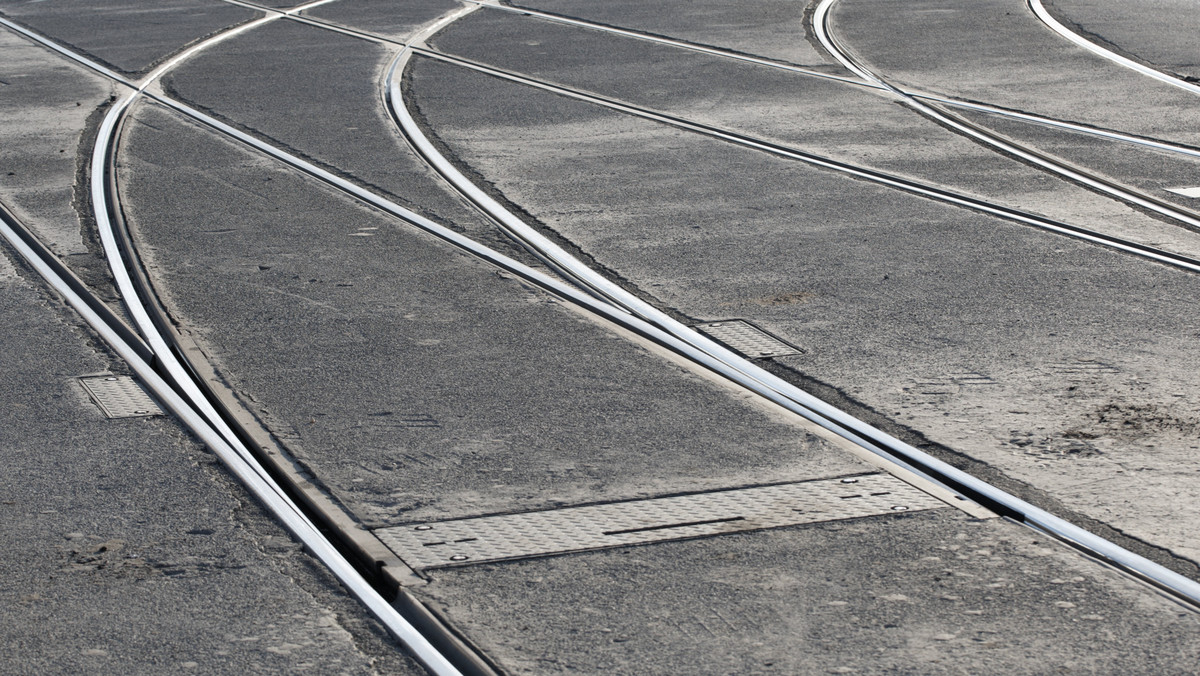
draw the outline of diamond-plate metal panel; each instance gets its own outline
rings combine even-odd
[[[733,349],[751,358],[766,358],[802,354],[800,349],[781,340],[743,320],[729,320],[696,325],[696,327],[713,338]]]
[[[412,568],[422,569],[714,535],[735,532],[945,507],[943,502],[885,473],[861,476],[552,510],[399,526],[375,530],[376,535]]]
[[[107,417],[114,418],[136,417],[162,415],[163,412],[156,402],[150,397],[134,379],[128,376],[101,376],[95,377],[80,378],[81,383],[98,406]]]

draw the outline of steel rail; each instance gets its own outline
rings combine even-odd
[[[736,370],[651,324],[566,282],[531,268],[313,164],[175,100],[145,91],[145,96],[227,136],[261,152],[366,204],[398,218],[473,256],[536,286],[578,307],[671,350],[697,364],[730,380],[739,379]],[[827,429],[865,448],[871,444],[868,440],[856,438],[853,433],[824,420]],[[738,355],[701,336],[714,352],[722,353],[734,361],[748,363]],[[905,465],[878,449],[873,453],[888,459],[889,463],[927,478],[914,467]],[[748,383],[748,388],[766,397],[770,390],[754,383]],[[819,408],[824,403],[814,399],[813,404]]]
[[[1200,94],[1200,86],[1150,67],[1100,46],[1071,30],[1054,18],[1044,6],[1042,0],[1027,0],[1028,5],[1039,19],[1053,31],[1073,43],[1103,58],[1147,76],[1194,94]]]
[[[144,356],[145,351],[129,343],[117,328],[107,323],[85,298],[23,239],[6,219],[1,232],[39,274],[66,299],[176,415],[206,443],[250,490],[421,663],[438,676],[456,676],[462,673],[375,589],[311,521],[246,447],[216,410],[178,359],[150,316],[130,274],[130,262],[124,257],[112,216],[115,208],[115,186],[111,170],[116,149],[116,132],[128,108],[165,73],[206,48],[281,17],[286,13],[249,21],[196,44],[174,56],[137,83],[0,17],[0,23],[72,60],[133,89],[110,108],[100,126],[91,161],[91,195],[102,244],[121,297],[147,343],[155,364],[166,372],[164,377]],[[316,0],[291,11],[298,11],[334,0]]]
[[[463,2],[479,4],[485,7],[579,27],[677,48],[750,63],[760,66],[783,70],[805,76],[835,80],[844,84],[886,91],[886,88],[873,81],[847,78],[723,49],[710,47],[613,26],[564,16],[548,12],[502,4],[499,0],[459,0]],[[1109,140],[1145,146],[1200,158],[1200,149],[1169,142],[1126,134],[1116,131],[1088,126],[984,104],[954,99],[906,88],[904,92],[916,98],[955,107],[983,112],[1097,136]],[[224,0],[236,4],[251,5],[237,0]]]
[[[282,523],[294,535],[362,602],[435,674],[459,674],[438,652],[423,646],[424,638],[362,578],[354,568],[295,506],[263,472],[263,468],[234,449],[184,397],[146,361],[137,346],[128,342],[119,329],[113,327],[57,268],[46,256],[51,254],[28,244],[29,232],[21,233],[20,225],[10,220],[5,210],[0,210],[0,234],[41,278],[62,297],[119,357],[124,360],[156,397],[211,449],[229,469]]]
[[[1005,515],[1051,534],[1075,547],[1194,605],[1200,600],[1200,584],[1107,541],[981,481],[858,420],[765,371],[692,330],[677,323],[685,336],[710,349],[711,353],[656,326],[508,258],[275,147],[247,135],[207,115],[166,98],[155,96],[155,100],[272,156],[368,204],[392,214],[469,253],[517,275],[605,319],[636,332],[777,403],[870,452],[928,478],[918,467],[937,474],[943,484]]]
[[[548,82],[431,49],[423,44],[415,52],[488,74],[635,115],[727,140],[838,171],[910,192],[991,214],[1149,258],[1184,269],[1199,271],[1200,260],[1121,238],[994,204],[958,193],[843,162],[717,127],[621,102],[608,97]],[[938,112],[919,102],[918,98],[957,107],[975,109],[1096,135],[1108,139],[1200,157],[1200,150],[1093,128],[992,107],[898,89],[875,78],[868,81],[871,88],[891,93],[920,111],[936,117]],[[1200,215],[1193,217],[1162,199],[1128,191],[1126,186],[1088,174],[1075,172],[1055,158],[1026,148],[1028,162],[1039,163],[1032,157],[1037,156],[1048,166],[1079,175],[1079,181],[1118,199],[1129,193],[1128,200],[1184,223],[1184,227],[1200,233]],[[312,18],[293,15],[289,18],[305,24],[374,42],[409,48],[423,41],[415,37],[404,41]],[[953,116],[958,122],[943,120],[970,136],[993,133],[973,122]],[[471,8],[495,7],[509,8],[489,1],[461,0]],[[588,24],[572,19],[571,23],[625,35],[626,31]],[[257,8],[261,6],[243,0],[222,0],[234,5]],[[846,84],[863,86],[856,80],[845,80]],[[543,260],[554,269],[557,264]],[[458,17],[470,12],[459,10]]]
[[[948,111],[944,112],[924,103],[912,94],[892,85],[857,61],[829,30],[829,13],[836,0],[821,0],[812,17],[814,33],[830,53],[852,71],[903,98],[907,104],[919,112],[946,125],[963,134],[980,142],[1020,158],[1050,172],[1101,192],[1113,198],[1142,207],[1183,224],[1192,230],[1200,232],[1200,215],[1181,209],[1170,203],[1148,194],[1071,167],[1065,162],[1044,152],[1029,148]]]
[[[959,100],[909,89],[904,92],[915,98],[954,107],[1001,116],[1074,132],[1091,135],[1114,141],[1148,147],[1163,151],[1200,158],[1200,148],[1144,137],[1127,134],[1107,129],[1094,127],[1029,113],[1021,112],[990,105]]]
[[[1200,272],[1200,259],[1156,248],[1012,208],[994,204],[988,201],[871,169],[857,166],[725,129],[646,109],[601,96],[557,85],[421,47],[412,47],[412,51],[423,56],[468,68],[482,73],[646,119],[838,172],[925,197],[982,212],[1067,236],[1098,244],[1193,272]]]
[[[400,74],[415,49],[406,47],[392,64],[389,90],[392,112],[406,137],[419,148],[432,167],[457,186],[462,193],[522,237],[528,245],[555,259],[561,266],[570,269],[578,280],[633,311],[635,315],[737,373],[735,381],[748,389],[762,393],[776,403],[883,457],[899,460],[942,485],[966,495],[997,512],[1057,538],[1075,548],[1112,565],[1168,593],[1194,607],[1200,606],[1200,583],[1130,551],[958,469],[830,405],[725,348],[616,285],[561,248],[499,204],[454,167],[424,135],[404,104]]]

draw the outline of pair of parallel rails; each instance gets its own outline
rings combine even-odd
[[[1200,272],[1200,261],[1174,253],[793,148],[431,50],[424,41],[450,23],[482,7],[503,9],[658,43],[886,91],[904,98],[913,108],[993,147],[1033,162],[1045,170],[1154,211],[1189,228],[1200,228],[1198,217],[1138,191],[1083,173],[948,113],[944,106],[962,106],[1200,158],[1197,149],[898,89],[850,58],[828,31],[828,12],[834,0],[824,0],[814,14],[814,28],[825,47],[863,80],[833,76],[754,57],[539,12],[468,0],[465,6],[438,19],[404,43],[304,16],[299,13],[333,0],[318,0],[283,12],[239,0],[225,1],[264,12],[262,17],[191,46],[136,82],[4,18],[3,25],[130,89],[106,114],[91,159],[91,195],[102,241],[115,281],[138,329],[130,329],[10,213],[0,209],[0,232],[121,356],[158,397],[208,444],[261,501],[435,674],[488,673],[492,667],[394,583],[362,572],[389,556],[347,528],[349,517],[322,495],[279,453],[266,452],[226,394],[218,391],[170,323],[142,269],[122,217],[116,189],[114,166],[121,126],[131,105],[143,96],[224,134],[603,318],[667,348],[792,411],[894,464],[897,472],[931,481],[1009,518],[1049,534],[1190,603],[1200,605],[1200,585],[956,469],[806,393],[615,284],[554,244],[462,175],[424,135],[405,105],[399,75],[415,55],[445,61],[499,78],[931,198],[1110,247],[1192,272]],[[510,236],[563,277],[557,279],[521,264],[321,168],[162,94],[156,87],[160,77],[199,52],[270,21],[285,18],[400,48],[387,73],[382,96],[402,135],[439,174]],[[400,603],[390,604],[375,587],[401,594]],[[943,104],[937,110],[923,101]]]

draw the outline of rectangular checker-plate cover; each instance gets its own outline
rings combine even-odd
[[[128,376],[100,376],[79,379],[84,387],[105,415],[110,418],[140,417],[164,414],[156,402],[144,391],[137,381]]]
[[[794,346],[784,342],[744,320],[728,320],[695,325],[700,330],[729,347],[751,358],[767,358],[802,354],[801,350]]]
[[[654,542],[946,507],[945,503],[885,473],[788,484],[516,514],[407,525],[376,530],[375,534],[413,569],[424,569]]]

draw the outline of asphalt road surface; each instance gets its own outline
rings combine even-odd
[[[232,0],[0,0],[0,543],[0,673],[723,674],[1195,673],[1200,656],[1200,334],[1200,56],[1195,5],[1177,0],[919,0],[661,0],[319,0],[305,4]]]

